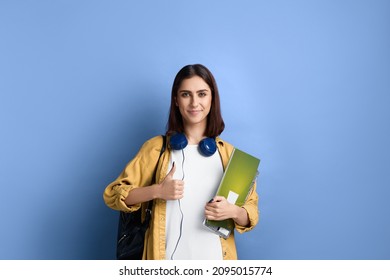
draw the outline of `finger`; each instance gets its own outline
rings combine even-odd
[[[175,186],[179,186],[184,187],[184,181],[182,180],[174,180],[174,182]]]
[[[213,199],[214,202],[220,202],[226,199],[225,198],[224,196],[215,196]]]
[[[168,200],[179,200],[183,198],[185,196],[181,195],[174,195],[168,198],[166,199]]]
[[[216,220],[217,218],[215,214],[216,213],[213,213],[209,211],[205,211],[205,218],[209,220]]]
[[[175,162],[173,162],[172,167],[168,174],[167,174],[166,178],[173,178],[174,174],[176,170]]]
[[[175,192],[175,194],[173,196],[173,200],[183,199],[182,198],[184,197],[183,192]]]
[[[182,187],[175,187],[174,190],[175,195],[176,194],[180,194],[184,193],[184,188]]]
[[[221,198],[220,200],[221,196],[216,196],[214,197],[210,200],[208,201],[206,205],[208,205],[212,207],[215,207],[217,202],[220,202],[221,200]]]
[[[219,212],[220,211],[218,207],[218,205],[213,204],[209,204],[205,206],[205,211],[207,211],[210,215],[210,213],[214,213],[214,214]]]
[[[178,182],[178,186],[182,189],[184,189],[185,185],[184,181],[179,180],[181,181]]]
[[[175,188],[174,192],[177,194],[180,194],[184,193],[184,188],[178,188],[180,187],[176,188]]]

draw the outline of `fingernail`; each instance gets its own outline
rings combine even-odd
[[[212,199],[207,203],[212,203],[213,201],[213,197]]]

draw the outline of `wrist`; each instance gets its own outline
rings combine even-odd
[[[241,211],[242,211],[242,208],[234,204],[232,204],[233,210],[233,220],[237,221],[235,220],[239,219]]]
[[[248,223],[248,217],[246,209],[242,207],[235,205],[234,204],[235,208],[234,215],[233,219],[236,223],[244,226],[245,225]]]
[[[152,198],[155,199],[160,199],[161,197],[161,190],[162,184],[154,184],[151,186],[152,190]]]

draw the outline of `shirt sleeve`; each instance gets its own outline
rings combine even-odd
[[[255,183],[249,195],[247,200],[243,206],[242,206],[247,212],[249,220],[249,224],[246,226],[242,226],[236,223],[235,222],[235,226],[236,230],[240,233],[243,233],[252,230],[257,224],[259,220],[258,199],[258,195],[256,191],[256,186],[257,184]]]
[[[155,137],[144,143],[137,154],[126,166],[118,178],[107,186],[103,194],[103,198],[107,206],[113,209],[128,212],[136,211],[141,207],[141,203],[129,206],[125,204],[125,200],[132,189],[151,185],[153,176],[157,163],[159,154],[161,149],[162,141],[162,137]]]

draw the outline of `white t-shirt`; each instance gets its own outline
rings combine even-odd
[[[223,167],[221,158],[218,152],[209,157],[203,156],[198,150],[198,145],[187,145],[184,150],[172,151],[168,172],[171,170],[172,164],[175,161],[176,169],[173,178],[182,180],[184,175],[184,196],[180,201],[180,206],[178,200],[168,200],[166,206],[166,259],[187,260],[223,259],[222,254],[222,250],[219,236],[209,230],[203,225],[205,206],[209,200],[214,197],[223,174]]]

